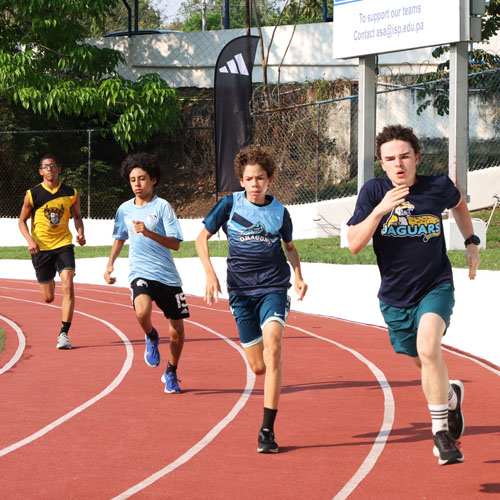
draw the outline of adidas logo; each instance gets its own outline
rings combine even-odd
[[[249,76],[248,70],[246,66],[245,62],[241,53],[239,53],[232,59],[227,62],[225,67],[224,65],[218,70],[222,73],[228,73],[244,75]]]
[[[144,280],[140,279],[136,282],[136,286],[141,286],[139,287],[145,286],[143,287],[148,287],[148,283]]]
[[[181,312],[181,314],[184,314],[188,313],[188,309],[186,308],[184,308]]]

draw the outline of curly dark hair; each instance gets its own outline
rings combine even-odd
[[[238,179],[242,179],[244,170],[247,165],[258,165],[267,172],[268,177],[273,176],[276,169],[276,165],[271,152],[264,148],[257,146],[250,146],[241,150],[236,156],[234,162],[235,173]]]
[[[420,154],[421,147],[419,141],[411,127],[405,127],[401,125],[390,125],[383,128],[383,130],[376,136],[376,155],[379,160],[381,159],[381,154],[380,150],[382,145],[393,140],[400,140],[409,142],[414,150],[415,154]]]
[[[161,169],[157,158],[155,155],[147,153],[134,153],[136,154],[131,154],[126,157],[121,164],[120,173],[123,179],[129,182],[130,172],[135,168],[140,168],[146,172],[147,172],[151,179],[156,179],[158,185],[161,175]]]

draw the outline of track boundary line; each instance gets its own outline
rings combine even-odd
[[[247,402],[253,390],[255,384],[256,376],[251,370],[243,350],[240,346],[230,339],[212,329],[194,321],[184,320],[217,336],[226,342],[238,352],[244,360],[246,368],[246,385],[240,397],[229,413],[198,442],[178,458],[166,466],[142,481],[138,483],[112,499],[113,500],[124,500],[144,489],[165,476],[187,462],[202,450],[215,439],[220,432],[234,419]]]
[[[21,357],[25,349],[26,345],[26,339],[23,333],[21,328],[11,320],[1,315],[0,314],[0,319],[5,322],[14,329],[18,337],[18,346],[15,353],[12,357],[4,366],[0,368],[0,375],[4,373],[14,366]],[[1,299],[6,297],[0,296]]]
[[[333,340],[288,323],[287,327],[300,331],[312,337],[332,344],[350,353],[368,367],[375,377],[383,392],[384,398],[384,412],[381,427],[370,450],[358,469],[334,497],[333,500],[343,500],[349,497],[373,469],[384,449],[393,426],[395,410],[395,403],[391,387],[384,374],[376,365],[357,351]],[[199,441],[176,459],[160,470],[113,498],[113,500],[120,500],[128,498],[151,485],[186,463],[211,443],[238,414],[247,402],[253,390],[256,377],[250,369],[242,348],[232,340],[202,324],[191,320],[185,321],[219,337],[237,350],[245,362],[247,372],[246,377],[247,381],[240,397],[226,416],[221,420]],[[460,357],[470,360],[500,377],[500,368],[496,365],[470,353],[442,344],[443,350]],[[299,311],[292,311],[302,314],[326,318],[348,323],[361,325],[376,329],[386,330],[381,326],[330,316]],[[78,299],[110,305],[132,308],[129,304],[116,303],[105,300],[99,300],[78,295]],[[57,420],[59,425],[84,409],[84,404]],[[61,307],[28,300],[0,296],[2,298],[21,301],[51,307],[59,308]],[[230,313],[229,310],[203,306],[191,305],[190,307],[210,310],[216,312]],[[50,426],[46,426],[40,431],[27,438],[36,437],[20,445],[16,449],[41,436],[52,429],[35,436]],[[75,312],[97,320],[113,328],[108,322],[80,311]],[[99,292],[106,293],[106,290],[83,288],[82,292]],[[0,453],[0,458],[14,449],[2,453],[9,448],[4,448]],[[129,294],[116,290],[114,294],[124,296]],[[0,319],[4,319],[14,328],[14,323],[0,315]],[[62,419],[79,409],[83,408],[64,420]],[[130,341],[124,336],[132,349]],[[0,374],[7,370],[0,369]],[[160,311],[152,311],[160,315]]]
[[[500,376],[500,369],[497,365],[472,354],[460,350],[446,345],[442,345],[443,350],[455,355],[461,357],[465,358],[475,363],[497,375]]]
[[[7,447],[0,450],[0,458],[36,440],[83,411],[98,401],[106,396],[119,386],[132,365],[133,355],[133,350],[132,345],[128,338],[116,327],[107,321],[83,312],[75,310],[75,313],[83,315],[100,322],[107,326],[121,338],[126,348],[126,358],[119,373],[105,389],[95,396],[36,432],[25,438]],[[59,309],[62,307],[53,305],[21,299],[9,297],[0,297],[23,302],[33,303],[39,305]]]
[[[350,353],[367,366],[373,373],[383,392],[384,398],[384,411],[382,425],[368,454],[358,469],[340,491],[335,495],[334,500],[343,500],[347,498],[371,471],[382,452],[386,443],[394,422],[395,410],[395,403],[391,387],[384,374],[377,366],[358,352],[333,340],[321,336],[308,331],[303,328],[287,325],[320,340],[330,343]]]

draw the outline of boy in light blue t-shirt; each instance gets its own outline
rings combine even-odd
[[[111,276],[115,260],[119,255],[126,240],[130,237],[129,264],[129,280],[133,293],[133,304],[138,322],[144,331],[146,347],[144,357],[147,364],[152,367],[159,366],[161,358],[158,348],[159,336],[152,323],[152,305],[153,299],[170,322],[170,351],[166,371],[162,377],[166,393],[181,393],[176,371],[184,343],[184,326],[183,319],[189,317],[189,312],[179,275],[170,250],[178,250],[183,239],[181,228],[173,209],[167,201],[154,195],[153,189],[159,180],[161,171],[156,157],[145,152],[128,156],[122,163],[120,173],[124,179],[129,182],[136,197],[124,203],[118,208],[115,219],[113,234],[114,241],[104,276],[106,282],[113,285],[117,279]]]

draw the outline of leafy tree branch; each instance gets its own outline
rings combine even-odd
[[[177,92],[156,74],[145,75],[133,82],[118,75],[116,69],[119,64],[126,64],[123,55],[118,51],[97,47],[86,42],[90,20],[101,23],[110,10],[117,7],[120,0],[5,0],[0,0],[0,96],[8,102],[20,105],[25,109],[47,118],[82,117],[92,125],[110,127],[118,143],[126,150],[134,145],[144,143],[157,131],[168,132],[179,119]]]

